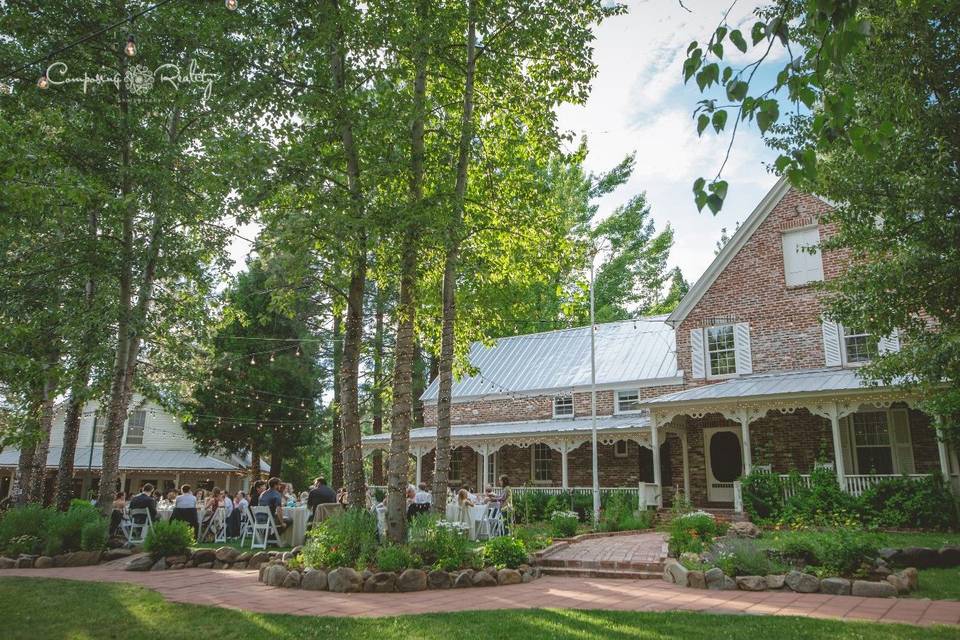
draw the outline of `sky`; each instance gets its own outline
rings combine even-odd
[[[728,0],[684,0],[685,11],[678,0],[623,0],[630,12],[608,20],[596,29],[595,58],[599,70],[586,105],[566,105],[557,110],[561,128],[588,139],[587,170],[598,173],[611,169],[628,154],[636,152],[636,167],[629,182],[600,202],[600,219],[636,194],[645,191],[658,229],[669,223],[676,233],[669,266],[679,266],[688,281],[695,282],[711,262],[722,227],[732,233],[737,222],[742,222],[777,180],[764,166],[776,156],[765,147],[754,124],[741,123],[731,157],[722,175],[731,184],[723,210],[716,217],[706,209],[698,213],[693,201],[692,184],[699,177],[713,178],[720,166],[729,138],[715,135],[710,127],[699,140],[692,114],[700,95],[693,80],[685,87],[682,80],[682,65],[691,40],[706,41],[729,6]],[[756,3],[737,1],[727,18],[731,25],[741,25],[747,41]],[[243,269],[250,244],[237,238],[230,249],[237,270]],[[782,52],[776,52],[755,79],[768,86],[779,60],[782,65]],[[736,69],[751,59],[751,49],[743,56],[730,45],[726,49]],[[252,239],[258,230],[254,223],[238,229],[239,235]]]
[[[658,230],[669,223],[675,231],[675,243],[671,255],[671,266],[678,266],[691,284],[703,273],[713,258],[715,248],[724,226],[731,234],[737,221],[742,222],[778,179],[765,168],[776,156],[764,146],[756,125],[740,126],[730,160],[722,175],[730,184],[726,203],[718,215],[696,211],[691,185],[699,177],[713,178],[720,166],[730,138],[714,134],[711,127],[698,140],[692,112],[701,96],[693,79],[685,88],[681,69],[691,40],[707,41],[729,5],[729,0],[684,0],[685,10],[677,0],[625,0],[630,13],[607,20],[596,29],[595,58],[599,70],[586,105],[566,105],[558,111],[561,127],[587,136],[589,152],[586,163],[588,171],[601,172],[612,168],[629,153],[636,152],[636,167],[630,181],[601,202],[599,216],[604,216],[636,194],[645,191]],[[748,43],[754,2],[738,2],[730,12],[729,23],[740,24]],[[782,52],[776,52],[754,80],[769,80],[778,59],[782,66]],[[732,61],[742,64],[749,58],[728,45],[725,52],[733,51],[739,56]]]

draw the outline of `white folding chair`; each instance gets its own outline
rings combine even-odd
[[[251,508],[252,518],[253,522],[251,542],[251,549],[266,549],[268,544],[274,544],[281,547],[279,533],[272,514],[268,506],[257,506]]]
[[[482,517],[474,524],[477,528],[476,539],[489,539],[495,537],[502,536],[504,532],[502,513],[498,504],[489,504]]]
[[[253,518],[249,506],[245,506],[240,512],[240,534],[241,532],[240,542],[241,548],[245,542],[246,538],[249,534],[252,538],[253,530]]]
[[[152,526],[152,521],[149,510],[144,507],[139,509],[129,509],[129,519],[125,529],[125,534],[128,541],[132,544],[142,544]]]
[[[200,541],[205,541],[208,535],[213,532],[213,542],[222,543],[226,543],[226,511],[224,507],[220,507],[215,510],[207,524],[200,538]]]

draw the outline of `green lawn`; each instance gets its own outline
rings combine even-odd
[[[951,600],[960,600],[960,567],[953,568],[925,569],[919,571],[919,588],[911,594],[911,597]]]
[[[453,638],[556,640],[565,638],[626,640],[631,639],[662,640],[672,638],[715,640],[761,637],[772,638],[820,638],[836,640],[869,638],[873,640],[956,639],[959,632],[953,627],[920,628],[888,624],[845,622],[792,617],[730,616],[687,613],[641,613],[559,610],[497,611],[423,615],[376,619],[328,618],[269,615],[169,603],[156,593],[133,585],[77,582],[34,578],[0,578],[0,620],[4,640],[80,640],[110,638],[121,640],[219,640],[292,639],[449,640]]]
[[[960,545],[960,533],[932,532],[884,532],[880,534],[885,546],[902,548],[911,546],[924,547],[939,548],[945,545]]]

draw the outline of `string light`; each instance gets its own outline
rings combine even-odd
[[[275,360],[275,358],[274,353],[271,352],[269,360],[272,364]]]
[[[46,90],[49,86],[49,82],[48,78],[46,74],[43,74],[38,80],[37,84],[38,88],[42,90]]]
[[[254,366],[256,365],[256,361],[254,356],[251,356],[250,362],[248,363],[252,366]]]
[[[133,35],[129,34],[127,40],[124,50],[125,54],[129,57],[134,57],[137,53],[137,46]]]
[[[301,351],[299,347],[299,345],[296,349],[295,354],[296,357],[300,357],[301,355]]]
[[[234,11],[238,8],[238,4],[237,0],[225,0],[225,7],[230,11]]]

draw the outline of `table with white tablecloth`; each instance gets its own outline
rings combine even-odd
[[[447,503],[445,516],[448,521],[459,522],[464,522],[469,527],[468,531],[468,535],[471,540],[475,540],[477,533],[477,524],[483,517],[487,509],[487,505],[478,505],[470,507],[462,507],[457,503]]]
[[[291,521],[281,535],[281,541],[282,545],[291,547],[303,545],[305,541],[306,529],[310,511],[305,505],[298,507],[287,507],[283,508],[283,514],[285,518],[290,517]]]

